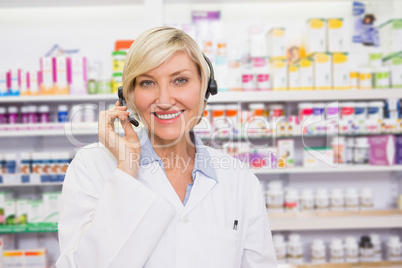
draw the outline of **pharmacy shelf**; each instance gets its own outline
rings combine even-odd
[[[210,98],[209,103],[226,103],[249,102],[290,102],[309,101],[307,102],[316,101],[333,101],[356,100],[380,100],[390,98],[402,98],[402,89],[383,89],[381,90],[327,90],[305,91],[278,91],[256,92],[222,92]]]
[[[402,89],[382,89],[380,90],[334,90],[298,91],[277,91],[227,92],[219,92],[219,94],[210,97],[209,103],[226,103],[249,102],[288,102],[311,101],[332,101],[355,100],[379,100],[391,98],[402,98]],[[46,96],[12,96],[0,97],[0,103],[53,102],[60,102],[109,101],[113,101],[117,100],[117,94],[96,94],[92,95],[68,95]]]
[[[372,211],[350,211],[328,212],[300,212],[272,213],[268,213],[270,221],[270,226],[272,231],[293,231],[324,230],[359,229],[375,229],[398,228],[402,228],[402,211],[398,210],[374,210]]]
[[[57,232],[58,230],[58,224],[56,223],[40,223],[38,224],[18,225],[0,225],[0,234],[4,234],[23,233],[40,233]]]
[[[60,186],[64,184],[61,182],[47,182],[45,183],[24,183],[12,184],[8,184],[0,183],[0,188],[4,188],[11,187],[13,188],[18,187],[34,187],[51,186]]]
[[[321,173],[352,173],[361,172],[359,173],[368,172],[402,172],[402,165],[384,166],[357,165],[344,165],[346,166],[326,167],[298,167],[279,169],[259,168],[261,169],[252,169],[256,175],[263,175],[284,174],[298,174]]]
[[[27,96],[8,96],[0,97],[0,103],[31,103],[52,102],[60,103],[69,102],[76,102],[93,101],[91,102],[100,101],[113,101],[113,100],[117,101],[117,93],[115,94],[104,94],[82,95],[49,95]]]
[[[279,263],[278,268],[383,268],[388,267],[401,268],[402,266],[402,261],[384,261],[380,262],[372,262],[350,263],[337,263],[315,264],[280,264]]]
[[[92,123],[74,123],[68,124],[60,123],[36,124],[32,124],[30,125],[24,124],[6,125],[0,126],[0,137],[24,137],[45,136],[49,136],[86,135],[94,135],[98,133],[98,122]]]

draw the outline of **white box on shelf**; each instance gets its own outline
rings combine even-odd
[[[286,57],[286,32],[285,28],[271,28],[267,35],[268,52],[268,56],[271,57]]]
[[[327,19],[327,51],[332,52],[341,52],[346,51],[345,47],[344,32],[344,26],[343,19],[341,18],[329,18],[331,19]]]
[[[47,253],[47,249],[42,248],[44,249],[40,249],[24,250],[24,267],[35,268],[46,268],[50,266],[48,266]]]
[[[27,199],[17,199],[16,202],[16,211],[15,224],[25,224],[29,223],[27,221],[28,214],[29,202]]]
[[[350,75],[349,70],[348,57],[348,53],[344,52],[340,53],[337,52],[332,54],[332,73],[333,89],[338,90],[350,89],[350,82],[349,77]]]
[[[330,53],[315,53],[311,56],[313,60],[313,74],[314,88],[317,90],[328,90],[332,88],[332,68],[331,63],[332,61],[332,57]]]
[[[317,18],[314,18],[307,20],[307,30],[305,34],[304,39],[306,54],[308,55],[312,53],[321,52],[326,52],[326,38],[327,40],[326,33],[326,23],[325,19]]]
[[[36,201],[30,201],[28,205],[28,213],[27,218],[29,223],[39,223],[44,221],[44,220],[43,201],[39,200],[34,200]]]
[[[384,23],[379,26],[379,30],[380,40],[381,40],[380,45],[385,57],[387,57],[393,54],[393,53],[401,51],[402,47],[402,19],[391,19]]]
[[[333,155],[333,149],[330,147],[315,147],[309,148],[309,147],[304,149],[303,160],[303,166],[306,167],[325,167],[332,166],[333,164],[334,159]]]
[[[61,194],[61,192],[46,192],[48,193],[43,193],[43,197],[42,195],[43,200],[44,220],[44,222],[55,223],[53,222],[58,222],[59,214],[59,205]]]

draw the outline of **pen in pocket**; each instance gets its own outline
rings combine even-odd
[[[234,223],[233,230],[237,230],[238,222],[238,220],[234,220]]]

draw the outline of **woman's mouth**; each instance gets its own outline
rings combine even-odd
[[[182,111],[177,111],[159,112],[153,112],[153,113],[156,117],[157,118],[161,120],[171,120],[176,118],[180,116],[184,111],[185,110],[180,110]]]

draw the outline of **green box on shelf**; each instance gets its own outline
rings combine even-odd
[[[391,72],[391,87],[394,88],[402,88],[402,51],[395,53],[383,59],[384,65],[385,65],[389,67]]]
[[[8,200],[12,199],[13,195],[12,191],[0,191],[0,225],[4,225],[5,223],[5,204],[6,200]]]

